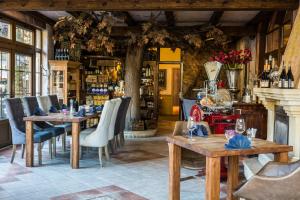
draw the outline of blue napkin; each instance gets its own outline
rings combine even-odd
[[[225,144],[225,148],[228,149],[247,149],[251,148],[251,143],[247,137],[240,134],[237,134],[229,140],[228,144]]]
[[[58,111],[56,107],[55,106],[51,106],[49,110],[50,113],[58,113]]]
[[[34,115],[39,116],[47,116],[47,115],[41,108],[37,106],[38,107],[35,107],[34,111]]]
[[[97,106],[90,106],[89,111],[89,113],[96,113],[97,112],[96,107]]]
[[[78,113],[73,116],[77,117],[85,117],[86,116],[86,112],[85,108],[83,108],[78,112],[76,112]]]
[[[189,131],[190,136],[191,135],[203,137],[206,136],[208,136],[208,132],[207,128],[203,125],[202,125],[196,124],[198,125],[194,125]]]
[[[96,111],[102,111],[103,110],[103,106],[97,106],[96,109]]]
[[[67,105],[66,104],[62,104],[61,107],[61,109],[68,109]]]

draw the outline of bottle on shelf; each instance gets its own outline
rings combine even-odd
[[[269,85],[268,70],[268,60],[265,61],[264,70],[261,77],[261,88],[267,88]]]
[[[289,64],[289,67],[287,75],[288,87],[290,89],[294,88],[294,79],[291,67],[291,64]]]
[[[280,75],[279,87],[282,88],[287,88],[288,86],[288,84],[286,70],[285,65],[283,60],[282,69],[282,71]]]

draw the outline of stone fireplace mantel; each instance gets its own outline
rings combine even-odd
[[[299,160],[300,156],[300,89],[286,89],[264,88],[253,88],[253,94],[258,97],[259,101],[267,108],[268,112],[268,128],[267,139],[273,142],[274,136],[274,132],[275,110],[275,105],[282,106],[285,111],[289,117],[289,136],[288,140],[290,145],[294,146],[294,157]]]

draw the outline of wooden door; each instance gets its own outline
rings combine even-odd
[[[180,69],[176,69],[178,68],[172,70],[173,77],[172,80],[172,98],[173,113],[174,115],[178,115],[179,109],[179,101],[180,85]]]

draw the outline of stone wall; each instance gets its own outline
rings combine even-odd
[[[204,50],[200,50],[202,51],[185,51],[182,56],[183,62],[183,97],[186,98],[195,98],[197,93],[192,91],[192,89],[196,88],[200,88],[204,87],[204,81],[207,80],[207,75],[204,66],[205,63],[209,61],[210,56],[212,55],[212,50],[211,52]],[[227,80],[226,77],[224,70],[221,70],[221,72],[218,78],[218,80],[222,80],[226,83]]]

